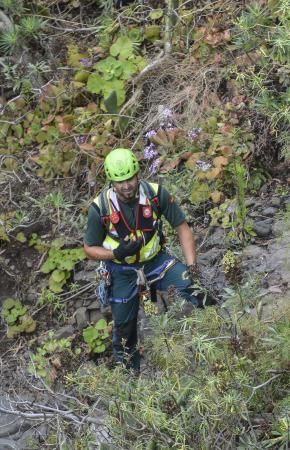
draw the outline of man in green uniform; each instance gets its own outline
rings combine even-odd
[[[162,277],[151,286],[164,291],[173,285],[180,296],[191,302],[194,306],[199,306],[198,300],[193,294],[192,283],[197,271],[195,241],[192,233],[187,223],[183,212],[165,188],[155,183],[149,183],[138,179],[139,164],[133,152],[127,149],[116,149],[107,154],[104,165],[106,174],[111,186],[100,193],[96,198],[89,209],[84,249],[89,259],[105,262],[106,268],[110,275],[109,299],[114,323],[113,330],[113,351],[116,361],[126,363],[127,367],[138,371],[140,366],[140,357],[137,345],[137,320],[139,305],[139,287],[137,281],[138,269],[142,268],[148,280],[157,278],[162,272]],[[171,226],[176,229],[186,264],[175,259],[162,248],[161,216],[164,216]]]

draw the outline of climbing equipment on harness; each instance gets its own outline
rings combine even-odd
[[[100,281],[95,291],[96,295],[99,299],[101,304],[104,306],[108,306],[110,302],[109,295],[110,288],[111,284],[111,275],[109,271],[107,270],[106,265],[102,260],[99,266],[96,270],[96,272]]]
[[[112,303],[127,303],[139,293],[147,291],[147,293],[150,292],[150,296],[152,301],[156,301],[156,291],[159,287],[155,283],[163,279],[168,270],[175,265],[177,261],[171,257],[170,259],[165,261],[162,265],[156,268],[150,272],[145,274],[143,267],[137,268],[132,266],[128,266],[120,265],[109,262],[106,264],[108,271],[125,271],[132,270],[136,272],[137,278],[136,283],[136,287],[130,296],[126,298],[114,298],[110,297],[109,302]]]
[[[158,254],[163,243],[161,213],[159,209],[158,198],[158,184],[141,181],[139,188],[139,202],[137,206],[135,226],[133,228],[128,224],[116,195],[112,188],[106,189],[97,196],[93,203],[99,211],[103,225],[106,229],[106,235],[102,244],[104,248],[114,251],[118,246],[121,240],[128,236],[134,241],[142,236],[143,244],[139,252],[131,256],[125,257],[125,262],[129,264],[133,264],[137,262],[147,262]],[[120,264],[117,258],[114,262]]]

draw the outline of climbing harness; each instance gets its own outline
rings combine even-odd
[[[167,272],[177,261],[173,259],[171,259],[166,261],[160,266],[156,268],[152,271],[146,274],[144,271],[144,267],[138,268],[127,266],[123,266],[119,269],[128,270],[134,270],[137,276],[136,287],[130,296],[126,298],[111,298],[109,303],[126,303],[130,301],[134,297],[138,294],[142,293],[143,296],[146,292],[150,294],[153,301],[156,301],[156,290],[158,286],[154,284],[159,281],[164,277]],[[117,270],[120,268],[118,266]]]
[[[130,266],[119,265],[109,262],[105,263],[101,262],[100,266],[96,270],[101,280],[96,290],[96,294],[102,305],[106,306],[112,303],[127,303],[138,294],[142,293],[142,297],[148,297],[149,294],[153,302],[156,301],[156,291],[158,287],[155,283],[163,279],[168,270],[175,265],[177,261],[172,258],[167,260],[160,266],[145,275],[144,267],[138,268]],[[129,271],[127,270],[135,271],[137,276],[136,283],[136,287],[130,296],[126,298],[118,297],[120,298],[114,298],[110,297],[111,273],[115,271]]]

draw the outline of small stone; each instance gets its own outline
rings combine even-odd
[[[62,327],[56,331],[54,335],[54,339],[59,340],[63,338],[65,338],[73,336],[75,331],[73,326],[71,325],[67,325],[63,327]]]
[[[261,215],[261,213],[257,211],[253,211],[249,213],[248,216],[252,218],[262,218]]]
[[[226,233],[224,229],[215,227],[214,229],[213,227],[212,233],[208,238],[206,242],[206,248],[209,249],[213,247],[216,248],[223,248],[224,246]]]
[[[88,325],[89,319],[89,315],[87,310],[85,307],[81,307],[77,309],[75,313],[75,317],[77,324],[78,329],[81,331]]]
[[[254,206],[256,202],[254,198],[248,198],[246,199],[245,200],[245,206],[248,207]]]
[[[90,310],[89,315],[89,321],[95,323],[97,323],[100,319],[104,319],[104,316],[100,311],[96,310]]]
[[[278,208],[281,206],[281,198],[279,197],[273,197],[270,202],[270,206]]]
[[[283,221],[277,221],[279,222],[275,222],[272,228],[273,235],[277,237],[282,235],[285,230],[285,223],[281,222]]]
[[[288,196],[284,198],[284,202],[285,206],[286,206],[290,204],[290,196]]]
[[[76,299],[74,302],[74,308],[77,309],[84,306],[84,302],[83,299],[79,298],[81,299]]]
[[[271,233],[271,225],[267,223],[264,222],[266,221],[258,221],[260,222],[256,222],[253,227],[253,231],[260,237],[269,237],[269,236]]]
[[[277,208],[271,207],[269,207],[263,210],[263,215],[267,216],[272,217],[277,213]]]
[[[89,310],[100,310],[101,306],[99,300],[96,300],[94,301],[90,304],[87,306],[88,311]]]
[[[27,260],[26,262],[26,266],[29,268],[32,268],[33,265],[31,261]]]

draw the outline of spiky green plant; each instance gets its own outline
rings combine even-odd
[[[3,32],[0,36],[0,51],[1,49],[4,54],[11,54],[20,44],[20,35],[19,28],[16,24],[11,30]]]
[[[36,38],[37,37],[42,33],[45,23],[41,18],[34,16],[26,16],[21,19],[20,24],[21,33],[26,37],[28,38],[32,37]]]
[[[9,15],[21,14],[23,11],[23,4],[22,0],[0,0],[0,8],[4,10],[3,11]]]
[[[273,34],[269,38],[269,43],[271,46],[271,50],[269,51],[269,55],[271,59],[276,60],[282,64],[290,62],[290,37],[289,39],[290,33],[290,28],[288,23],[285,23],[285,25],[275,27]]]

